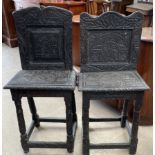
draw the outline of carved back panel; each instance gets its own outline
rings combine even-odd
[[[137,55],[139,47],[142,28],[143,16],[140,12],[136,12],[129,16],[123,16],[115,12],[107,12],[97,17],[93,17],[86,13],[81,14],[80,19],[80,44],[81,58],[81,71],[84,72],[103,71],[126,70],[132,70],[136,69]]]
[[[30,8],[27,8],[13,13],[14,18],[17,32],[19,48],[21,60],[22,68],[27,70],[34,69],[47,69],[45,70],[52,69],[62,69],[60,70],[68,69],[72,69],[72,46],[71,42],[72,28],[72,13],[67,10],[61,8],[53,7],[42,7],[40,8],[34,7]]]

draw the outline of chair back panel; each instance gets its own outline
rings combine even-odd
[[[28,8],[18,11],[14,12],[13,14],[15,22],[18,39],[20,53],[21,59],[22,68],[27,70],[32,69],[47,69],[45,70],[52,69],[72,69],[72,53],[71,55],[72,49],[71,39],[72,31],[72,13],[67,10],[61,8],[53,7],[42,7],[40,8],[34,7],[32,8]]]
[[[142,28],[143,17],[141,13],[137,12],[129,16],[123,16],[115,12],[107,12],[95,18],[86,13],[81,14],[80,19],[80,28],[81,32],[80,36],[81,58],[81,72],[102,71],[127,70],[132,70],[136,69],[137,58],[138,48],[139,50],[140,39]]]

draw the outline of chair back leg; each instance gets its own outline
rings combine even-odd
[[[77,118],[76,109],[75,96],[73,91],[72,94],[72,106],[73,118],[73,122],[77,122]]]
[[[123,104],[122,116],[121,121],[121,126],[123,129],[126,125],[126,121],[128,117],[128,107],[129,101],[127,100],[125,100]]]
[[[32,120],[34,120],[35,126],[38,127],[40,126],[39,118],[39,114],[38,116],[35,104],[33,97],[27,97],[28,102],[29,106],[32,116]]]

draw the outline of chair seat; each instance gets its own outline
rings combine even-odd
[[[140,76],[136,71],[110,71],[108,72],[90,72],[80,73],[79,76],[79,90],[82,91],[138,91],[145,90],[149,89],[149,88],[142,78]]]
[[[70,70],[65,71],[59,70],[61,71],[49,70],[21,70],[23,71],[19,71],[8,83],[4,88],[7,89],[50,89],[57,90],[61,89],[70,90],[74,90],[75,86],[76,75],[74,71],[68,71]]]

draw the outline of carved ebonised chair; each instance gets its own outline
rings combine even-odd
[[[89,155],[89,149],[129,149],[129,153],[134,154],[136,153],[137,144],[138,140],[137,135],[138,129],[139,115],[140,109],[142,105],[142,99],[144,91],[148,89],[147,85],[136,71],[137,58],[140,41],[142,26],[143,17],[141,13],[137,12],[131,15],[126,17],[114,12],[107,12],[95,18],[86,13],[81,14],[80,19],[80,28],[81,32],[80,36],[81,50],[81,72],[79,75],[79,90],[82,91],[83,99],[83,109],[82,107],[83,115],[82,117],[83,121],[83,155]],[[91,144],[89,138],[89,122],[107,122],[110,121],[120,121],[122,128],[126,126],[129,132],[130,140],[128,143]],[[89,118],[90,99],[123,99],[125,102],[123,110],[122,116],[118,118]],[[128,100],[135,100],[134,108],[132,129],[130,129],[128,123],[127,118],[127,114]]]
[[[18,37],[19,48],[21,60],[22,70],[15,75],[11,80],[4,88],[6,89],[10,89],[11,91],[12,98],[15,103],[20,133],[21,135],[21,144],[25,153],[29,152],[29,148],[67,148],[68,152],[73,152],[74,140],[77,124],[77,120],[75,102],[74,93],[76,76],[74,71],[72,69],[72,46],[71,42],[72,26],[72,13],[64,9],[59,8],[55,7],[39,8],[33,7],[14,12],[13,14],[15,21],[16,28]],[[38,127],[40,126],[40,122],[53,122],[66,123],[67,133],[67,142],[42,142],[29,141],[30,136],[35,126]],[[66,119],[40,118],[37,113],[33,97],[64,97],[66,108]],[[26,132],[25,124],[22,107],[21,98],[23,97],[27,97],[29,106],[31,111],[33,120],[31,125],[28,131]]]

